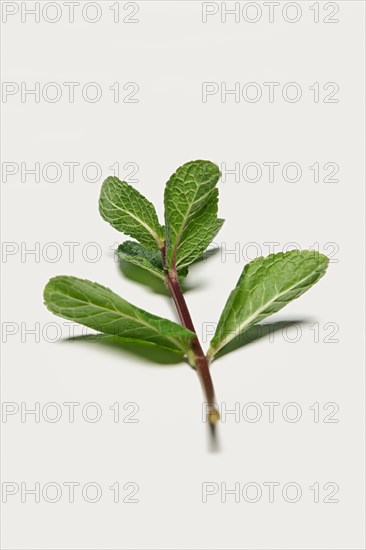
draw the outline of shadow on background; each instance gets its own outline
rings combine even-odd
[[[256,342],[264,338],[267,338],[269,343],[271,338],[275,333],[292,326],[303,326],[308,324],[312,320],[308,319],[294,319],[296,320],[276,321],[278,322],[259,324],[255,325],[245,332],[237,336],[228,344],[219,351],[215,357],[215,361],[225,355],[248,345]]]
[[[170,296],[168,289],[165,286],[164,282],[157,277],[152,274],[148,271],[140,267],[128,262],[123,260],[119,260],[118,266],[120,273],[128,279],[132,281],[143,285],[149,287],[152,292],[166,296]]]
[[[99,347],[104,347],[116,354],[124,353],[134,355],[144,361],[153,363],[156,365],[175,365],[185,363],[189,366],[179,353],[153,345],[140,343],[126,342],[124,340],[114,336],[105,334],[92,334],[62,339],[63,342],[85,342],[89,345],[96,345]],[[215,361],[225,355],[263,339],[267,338],[269,343],[271,338],[275,333],[292,326],[303,326],[308,324],[312,320],[306,319],[280,321],[272,323],[260,324],[254,326],[244,333],[239,335],[221,350],[215,357]]]
[[[170,297],[170,294],[163,281],[148,271],[138,266],[123,260],[119,259],[118,266],[120,273],[128,279],[132,281],[148,287],[154,293]],[[183,293],[205,286],[202,284],[191,284],[187,281],[191,280],[190,273],[188,276],[181,281],[181,288]],[[220,248],[215,248],[207,251],[189,267],[192,268],[195,264],[202,263],[219,252]]]
[[[151,362],[158,366],[173,365],[185,362],[181,355],[172,351],[153,345],[130,342],[126,342],[112,335],[100,334],[95,335],[83,335],[64,339],[61,341],[70,343],[75,341],[78,342],[85,342],[89,345],[95,345],[99,347],[105,347],[113,353],[118,354],[124,353],[133,355],[147,362]]]
[[[85,342],[106,348],[115,354],[131,354],[139,358],[146,363],[152,363],[156,366],[162,367],[176,365],[186,362],[181,355],[154,345],[143,344],[139,344],[131,342],[125,342],[117,337],[104,334],[97,334],[95,335],[85,335],[63,339],[62,342]],[[311,321],[308,319],[296,319],[256,325],[243,334],[238,336],[217,354],[216,359],[241,348],[254,343],[267,337],[268,339],[279,331],[292,326],[301,326],[306,325]],[[208,452],[216,454],[222,451],[218,430],[221,426],[217,425],[213,427],[208,425]]]

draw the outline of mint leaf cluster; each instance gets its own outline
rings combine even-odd
[[[44,288],[44,304],[54,314],[79,323],[103,333],[116,336],[121,341],[158,346],[185,356],[200,378],[208,405],[208,417],[212,428],[219,418],[209,366],[210,362],[235,338],[244,334],[250,328],[303,294],[325,274],[329,258],[315,251],[292,251],[257,258],[245,266],[225,305],[206,355],[202,349],[182,291],[182,281],[188,274],[189,266],[201,258],[225,221],[218,217],[218,193],[217,184],[220,178],[218,165],[208,161],[198,160],[183,164],[168,180],[164,193],[165,225],[160,224],[154,205],[129,184],[114,177],[108,177],[102,185],[99,202],[99,211],[104,220],[117,230],[133,239],[125,241],[119,246],[116,252],[120,260],[132,264],[156,277],[169,289],[179,316],[180,324],[152,314],[130,303],[100,284],[70,276],[53,277]]]

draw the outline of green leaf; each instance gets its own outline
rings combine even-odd
[[[120,180],[116,177],[108,177],[102,185],[99,202],[99,210],[102,217],[116,229],[137,240],[147,248],[153,250],[161,248],[164,242],[164,228],[159,223],[155,209],[152,203],[126,182]]]
[[[245,266],[236,287],[231,293],[222,313],[214,336],[212,340],[208,354],[211,358],[221,349],[233,339],[266,317],[277,312],[290,302],[303,294],[325,274],[329,261],[327,257],[314,251],[302,251],[294,250],[286,253],[272,254],[265,258],[259,257]]]
[[[204,215],[204,208],[208,205],[214,209],[215,199],[217,204],[217,191],[215,187],[220,177],[220,172],[218,166],[209,161],[197,160],[184,164],[173,174],[167,183],[164,196],[166,231],[167,236],[166,245],[166,267],[171,268],[178,264],[180,260],[180,251],[183,247],[181,266],[186,265],[185,259],[195,255],[192,247],[197,240],[198,228],[202,223],[197,225],[194,220]],[[207,241],[209,233],[213,232],[212,225],[203,241]],[[192,241],[184,249],[184,243],[188,240]],[[202,249],[204,242],[200,241],[198,246]]]
[[[185,354],[189,349],[189,342],[195,335],[185,328],[169,320],[155,316],[129,303],[114,293],[109,289],[90,281],[68,276],[58,276],[50,280],[44,290],[44,298],[45,304],[50,311],[59,316],[76,322],[101,332],[121,338],[126,341],[152,344]]]
[[[117,254],[118,258],[129,263],[131,263],[143,269],[148,271],[157,277],[164,281],[165,279],[162,263],[162,259],[160,251],[154,252],[147,249],[138,243],[133,241],[126,241],[120,245],[117,250]]]
[[[200,257],[201,257],[224,223],[224,220],[217,218],[218,189],[214,189],[211,197],[205,205],[192,219],[187,225],[183,232],[181,242],[178,247],[176,261],[176,265],[178,270],[191,264]]]

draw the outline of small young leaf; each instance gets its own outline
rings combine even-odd
[[[265,258],[259,257],[245,266],[236,287],[231,293],[222,313],[214,336],[211,343],[208,355],[211,359],[216,353],[237,336],[266,317],[278,311],[291,301],[304,293],[324,275],[329,261],[327,257],[314,251],[302,251],[294,250],[286,253],[272,254]]]
[[[165,282],[164,268],[163,270],[161,251],[154,252],[147,249],[138,243],[133,241],[126,241],[120,245],[117,250],[117,256],[123,261],[131,263],[148,271]],[[179,280],[181,281],[188,275],[188,266],[184,266],[179,268],[177,272]]]
[[[162,259],[160,251],[154,252],[147,249],[138,243],[133,241],[126,241],[120,245],[117,250],[117,256],[122,260],[133,264],[143,269],[148,271],[157,277],[164,281],[165,279],[162,263]]]
[[[44,290],[44,298],[45,304],[50,311],[59,316],[76,322],[101,332],[122,338],[126,341],[152,344],[185,354],[189,349],[189,342],[195,335],[185,328],[169,320],[155,316],[129,303],[114,293],[109,289],[90,281],[68,276],[58,276],[49,281]]]
[[[155,209],[152,203],[126,182],[120,180],[116,177],[108,177],[102,185],[99,202],[99,210],[102,217],[116,229],[136,239],[147,248],[151,250],[156,250],[162,247],[164,240],[164,228],[159,223]]]
[[[192,236],[189,229],[190,225],[194,234],[197,230],[197,226],[192,222],[195,218],[200,216],[201,212],[208,203],[214,203],[216,194],[215,187],[220,177],[220,172],[218,166],[208,161],[199,160],[187,163],[179,168],[171,177],[167,183],[164,196],[166,231],[167,235],[166,250],[166,266],[169,268],[175,266],[179,259],[179,247]],[[195,240],[194,236],[190,246]]]

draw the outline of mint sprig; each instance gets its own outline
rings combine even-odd
[[[181,282],[188,273],[189,266],[201,257],[225,221],[218,217],[218,193],[217,184],[221,174],[217,165],[209,161],[197,160],[185,164],[176,170],[167,183],[164,196],[165,226],[161,226],[154,205],[131,186],[115,177],[107,178],[101,188],[99,207],[101,216],[117,230],[135,239],[126,241],[119,246],[116,252],[120,260],[134,265],[143,272],[149,272],[166,285],[174,301],[181,324],[157,316],[135,306],[100,284],[68,276],[61,276],[51,279],[44,289],[45,306],[53,313],[124,341],[158,346],[185,356],[200,378],[208,405],[208,419],[213,432],[219,416],[215,403],[215,394],[209,367],[210,362],[235,338],[246,333],[250,328],[303,294],[325,274],[329,258],[315,251],[294,251],[259,257],[245,266],[236,286],[230,294],[219,321],[207,355],[202,349],[182,291]]]

